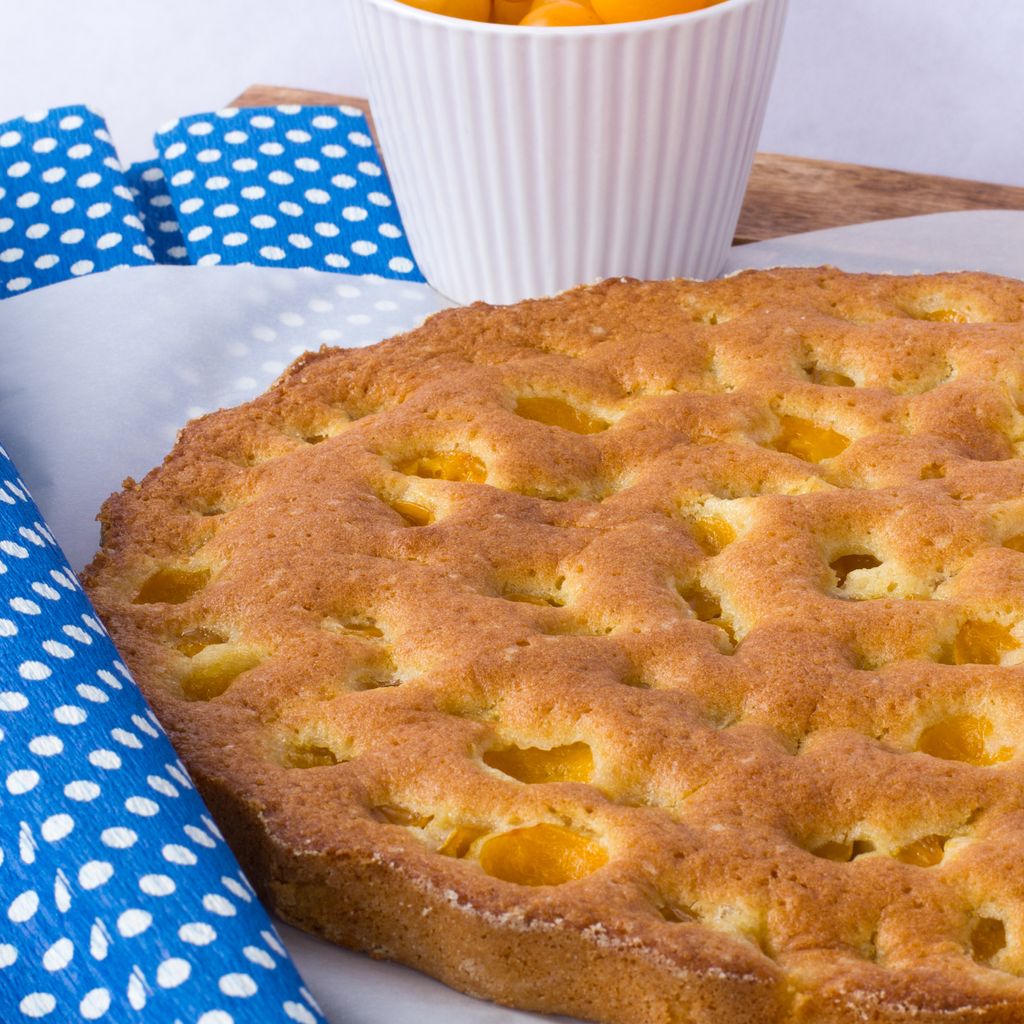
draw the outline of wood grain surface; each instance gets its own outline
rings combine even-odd
[[[769,153],[757,153],[735,236],[736,243],[763,240],[790,234],[871,221],[940,212],[983,209],[1024,210],[1024,188]],[[312,105],[354,105],[365,111],[373,128],[367,100],[287,87],[253,85],[234,101],[234,105],[248,107],[287,104]]]

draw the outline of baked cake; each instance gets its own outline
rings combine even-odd
[[[364,350],[323,349],[299,359],[262,398],[190,423],[163,465],[104,505],[102,550],[84,576],[93,600],[260,892],[284,919],[337,942],[418,967],[460,990],[511,1005],[621,1024],[955,1024],[1024,1021],[1024,282],[982,275],[850,276],[828,268],[747,273],[711,283],[614,281],[507,308],[476,305],[437,314],[419,329]]]

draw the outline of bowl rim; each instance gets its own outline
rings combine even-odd
[[[643,20],[586,26],[526,26],[476,21],[435,13],[398,0],[350,0],[357,4],[368,4],[410,20],[430,25],[443,26],[468,34],[506,35],[510,37],[527,38],[547,37],[563,39],[570,37],[583,38],[601,35],[643,34],[683,23],[695,23],[718,20],[741,8],[769,4],[786,0],[723,0],[708,7],[684,13]]]

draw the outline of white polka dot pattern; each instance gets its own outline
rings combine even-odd
[[[221,263],[294,266],[423,280],[413,260],[390,189],[363,114],[353,107],[280,107],[251,110],[226,109],[215,114],[193,115],[166,126],[155,136],[162,167],[191,263],[210,265]]]
[[[30,115],[0,125],[0,299],[73,277],[108,269],[144,265],[153,261],[131,192],[127,189],[121,166],[101,116],[81,106],[61,108],[38,115]]]
[[[266,915],[91,608],[4,450],[0,447],[0,783],[4,812],[0,817],[0,1018],[4,1021],[205,1021],[223,1024],[301,1020],[321,1024],[323,1018],[284,952]]]

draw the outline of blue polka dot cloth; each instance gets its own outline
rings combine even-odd
[[[357,108],[281,106],[255,109],[228,109],[180,118],[156,133],[156,158],[123,170],[102,117],[87,107],[65,107],[0,124],[0,299],[87,273],[157,262],[194,265],[247,264],[309,268],[422,282],[365,116]]]
[[[102,269],[141,265],[154,261],[136,206],[102,117],[85,107],[67,107],[30,115],[0,125],[0,296],[7,296]]]
[[[6,1024],[27,1021],[185,1024],[323,1024],[323,1016],[300,979],[272,925],[77,582],[5,451],[0,447],[0,942],[0,1019]]]
[[[258,265],[300,265],[355,274],[374,273],[420,281],[364,115],[356,108],[280,106],[269,110],[225,109],[212,116],[198,115],[182,119],[162,129],[155,139],[191,263],[204,264],[251,262]]]

